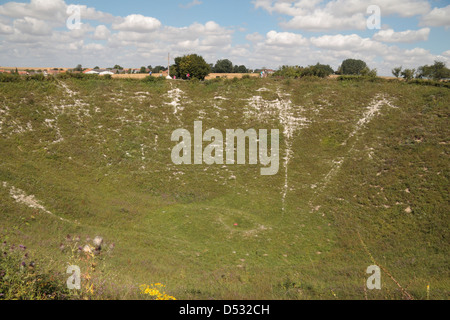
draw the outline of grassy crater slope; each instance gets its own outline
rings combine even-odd
[[[49,82],[28,81],[0,84],[0,234],[10,242],[25,244],[49,268],[64,273],[68,263],[67,250],[59,250],[67,235],[79,236],[81,245],[99,234],[109,243],[115,243],[115,248],[104,255],[103,282],[108,289],[103,298],[138,298],[138,285],[160,282],[165,284],[167,292],[179,299],[402,299],[410,297],[426,300],[428,284],[430,298],[449,299],[449,111],[450,91],[445,88],[424,87],[395,82],[340,82],[333,80],[288,80],[252,79],[197,82],[148,82],[133,80],[87,80],[68,79]],[[280,129],[280,172],[274,176],[260,176],[260,165],[174,165],[171,160],[171,133],[182,127],[192,132],[195,120],[202,120],[204,129]],[[374,264],[382,266],[382,290],[365,290],[366,268]]]

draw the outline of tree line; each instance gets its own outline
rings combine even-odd
[[[397,78],[403,77],[407,82],[414,78],[419,79],[431,79],[437,81],[450,78],[450,69],[446,67],[445,63],[441,61],[434,61],[434,65],[426,65],[418,67],[418,69],[403,69],[402,66],[392,69],[392,74]]]

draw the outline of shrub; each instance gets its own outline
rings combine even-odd
[[[15,247],[15,246],[8,247],[5,241],[2,246],[0,258],[0,299],[9,300],[59,300],[68,298],[69,292],[65,286],[65,282],[62,275],[48,273],[41,270],[30,258],[24,246]]]
[[[142,80],[142,81],[147,82],[152,82],[150,83],[158,82],[162,82],[166,80],[165,77],[160,77],[148,76],[143,79]]]
[[[4,73],[0,73],[0,82],[17,82],[21,80],[20,76],[16,74]]]
[[[342,81],[361,82],[381,82],[385,81],[384,79],[369,75],[365,76],[349,75],[342,75],[337,78],[338,81]]]

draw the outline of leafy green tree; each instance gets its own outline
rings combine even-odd
[[[214,68],[214,72],[217,73],[233,73],[233,64],[230,60],[226,59],[222,59],[224,60],[218,60],[215,65]]]
[[[371,70],[370,68],[366,67],[360,72],[360,75],[364,76],[373,77],[377,77],[377,69],[373,69]]]
[[[140,73],[142,74],[147,73],[147,68],[144,66],[143,65],[140,69]]]
[[[410,81],[413,77],[414,79],[414,75],[416,70],[414,69],[406,69],[401,72],[402,77],[407,81]]]
[[[392,74],[397,78],[399,78],[401,74],[402,70],[402,66],[398,67],[397,67],[393,69],[392,70]]]
[[[324,78],[329,76],[329,75],[334,73],[334,70],[328,65],[323,65],[319,63],[315,65],[306,67],[294,66],[282,66],[279,70],[274,73],[274,76],[280,76],[290,78],[313,77],[319,77]]]
[[[81,64],[78,64],[76,68],[75,67],[74,71],[77,71],[81,72],[83,69]]]
[[[374,69],[370,70],[368,74],[368,76],[373,78],[377,77],[377,70],[375,67]]]
[[[344,60],[340,68],[340,73],[344,75],[361,75],[361,73],[366,67],[367,69],[367,65],[364,61],[360,60],[352,59],[347,59],[345,60]]]
[[[161,73],[159,72],[163,71],[167,70],[167,68],[163,66],[157,66],[153,68],[152,71],[154,73]]]
[[[171,69],[171,75],[176,75],[177,78],[187,79],[187,74],[189,74],[191,79],[196,78],[200,80],[204,80],[205,78],[211,71],[210,65],[205,61],[203,57],[196,54],[189,54],[191,55],[186,55],[182,57],[175,58],[175,65]]]
[[[426,78],[436,80],[440,80],[448,78],[450,78],[450,69],[447,68],[445,63],[440,61],[434,61],[434,64],[430,66],[428,65],[422,66],[418,68],[417,77],[420,78]]]
[[[334,73],[334,71],[329,65],[325,65],[318,63],[314,66],[310,66],[309,68],[311,68],[315,76],[317,76],[325,78]]]
[[[248,73],[249,71],[244,65],[240,65],[238,68],[238,73]]]
[[[122,70],[123,70],[123,66],[122,68],[121,66],[116,64],[113,68],[113,69]]]

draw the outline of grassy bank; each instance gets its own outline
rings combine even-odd
[[[88,244],[97,234],[105,238],[105,248],[98,257],[100,265],[95,273],[97,298],[140,298],[139,285],[163,283],[168,294],[180,299],[402,299],[409,295],[417,299],[426,299],[429,284],[431,298],[449,299],[449,170],[449,111],[450,91],[446,88],[391,82],[342,81],[313,79],[295,80],[260,79],[216,80],[201,82],[118,80],[92,78],[82,79],[69,78],[50,81],[15,81],[2,83],[0,87],[0,233],[8,244],[25,245],[46,271],[64,273],[73,256],[72,248]],[[184,128],[192,132],[195,120],[202,120],[204,129],[280,129],[280,170],[276,176],[260,176],[260,165],[174,165],[171,160],[171,134],[175,129]],[[374,263],[383,266],[382,290],[365,291],[366,268]]]

